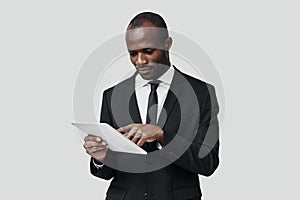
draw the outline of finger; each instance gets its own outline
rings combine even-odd
[[[128,133],[126,133],[122,135],[125,136],[127,139]]]
[[[129,124],[129,125],[121,127],[117,130],[120,132],[128,132],[137,124]]]
[[[138,146],[142,146],[146,141],[146,139],[144,138],[140,138],[138,142],[136,143]]]
[[[125,132],[127,133],[123,134],[126,138],[130,139],[134,136],[137,129],[138,128],[134,127],[129,131],[131,132]]]
[[[142,136],[142,132],[139,128],[136,133],[132,139],[131,138],[132,142],[136,143],[139,139],[140,141],[140,139]]]
[[[84,143],[83,147],[86,149],[96,146],[100,146],[101,145],[94,142],[88,141]]]
[[[125,136],[125,137],[129,139],[131,139],[133,137],[127,133],[123,135]]]
[[[90,154],[100,150],[103,150],[108,148],[108,144],[104,143],[99,146],[92,146],[85,148],[88,153]]]
[[[94,154],[100,151],[107,151],[105,150],[109,147],[105,146],[100,146],[102,147],[97,147],[89,148],[88,151],[90,154]]]
[[[145,142],[152,142],[156,140],[156,138],[154,137],[147,137],[149,138],[145,138]]]
[[[101,143],[102,146],[106,146],[107,147],[108,146],[107,142],[103,140]]]
[[[130,131],[127,133],[126,137],[130,139],[130,138],[134,137],[138,129],[137,127],[132,127]]]
[[[88,135],[84,138],[85,143],[87,141],[96,141],[100,142],[102,139],[102,138],[98,136]]]
[[[87,135],[84,139],[84,141],[92,141],[99,140],[100,139],[101,141],[101,138],[97,136],[91,135]],[[98,138],[98,139],[97,140],[97,138]]]
[[[89,141],[85,142],[83,146],[85,147],[83,148],[87,148],[96,147],[105,146],[107,143],[104,141],[98,142],[92,141]]]
[[[117,129],[118,132],[122,133],[126,132],[125,131],[123,127],[119,127],[121,128]]]

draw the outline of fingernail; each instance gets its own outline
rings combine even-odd
[[[103,140],[101,144],[103,145],[107,145],[106,144]]]
[[[97,136],[96,141],[100,142],[102,140],[98,137]]]

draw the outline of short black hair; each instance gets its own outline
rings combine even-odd
[[[128,26],[130,29],[135,28],[141,27],[142,26],[144,22],[150,22],[156,27],[163,28],[167,29],[167,27],[166,23],[162,17],[158,14],[150,12],[142,12],[135,16],[130,22]]]
[[[153,24],[156,27],[161,28],[162,32],[162,38],[165,39],[169,37],[167,26],[167,25],[164,19],[158,14],[151,12],[142,12],[135,16],[130,22],[127,28],[127,30],[138,28],[142,26],[145,22],[149,22]]]

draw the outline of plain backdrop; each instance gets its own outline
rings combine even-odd
[[[69,1],[61,0],[43,1],[31,0],[27,1],[13,0],[0,2],[0,81],[1,101],[0,105],[1,129],[0,159],[1,163],[0,180],[1,188],[0,199],[96,199],[103,200],[109,183],[91,176],[89,172],[89,158],[85,153],[74,129],[69,123],[73,120],[72,99],[74,85],[81,66],[91,51],[106,40],[123,31],[132,17],[142,11],[155,11],[165,18],[170,29],[177,31],[191,38],[205,49],[214,63],[222,78],[226,97],[226,108],[225,121],[221,133],[220,165],[215,174],[208,178],[201,177],[203,199],[211,200],[222,199],[299,199],[299,171],[300,165],[298,153],[299,129],[299,64],[300,36],[299,21],[300,17],[298,1],[261,0],[243,1],[239,0],[217,1]]]

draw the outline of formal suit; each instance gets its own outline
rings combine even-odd
[[[165,113],[165,117],[160,116],[158,124],[164,130],[164,141],[162,150],[158,150],[157,152],[166,150],[169,153],[171,161],[173,155],[173,162],[168,164],[162,168],[144,173],[135,173],[117,170],[105,165],[102,167],[96,167],[91,159],[90,165],[91,173],[97,177],[108,180],[112,179],[110,186],[107,192],[106,200],[137,200],[146,199],[169,200],[201,199],[201,193],[198,174],[209,176],[215,171],[219,163],[218,150],[219,150],[218,129],[218,122],[217,118],[218,110],[218,106],[213,86],[185,74],[175,68],[174,76],[167,96],[164,105]],[[100,121],[109,124],[116,129],[122,126],[132,123],[141,123],[141,119],[137,105],[134,89],[134,82],[136,74],[115,86],[104,91],[102,105]],[[115,162],[118,157],[114,153],[109,151],[106,159]],[[185,130],[188,131],[190,127],[197,132],[193,135],[185,135]],[[182,152],[178,151],[184,144],[188,144],[187,148]],[[152,151],[157,150],[156,145],[151,145]],[[195,101],[191,101],[192,98],[190,94],[195,94]],[[112,105],[117,105],[118,109],[114,109]],[[181,124],[186,124],[182,129]],[[190,86],[184,86],[186,82]],[[183,105],[182,102],[190,102]],[[165,160],[170,159],[166,155]],[[123,100],[128,103],[122,104]],[[131,159],[125,156],[126,160]],[[206,137],[208,133],[210,137]]]

